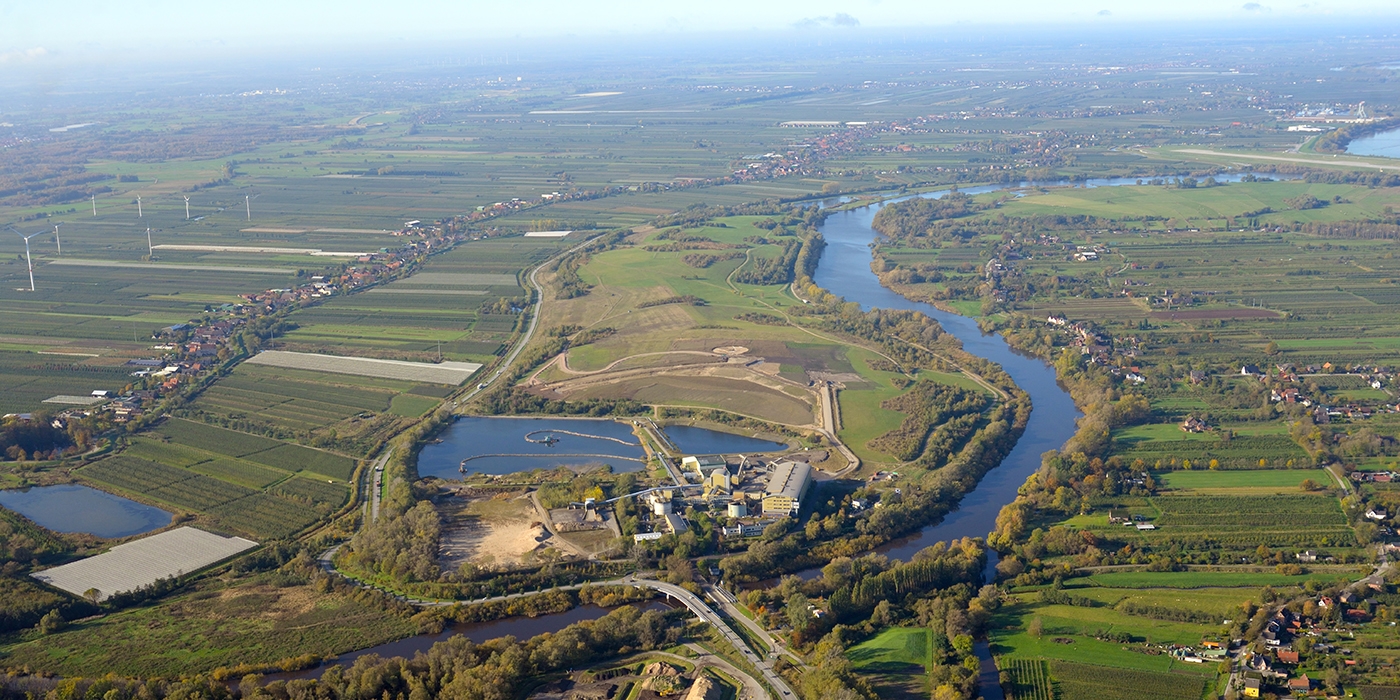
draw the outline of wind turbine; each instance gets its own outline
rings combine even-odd
[[[153,258],[153,247],[151,237],[151,229],[148,227],[146,230],[148,241],[148,257]]]
[[[141,198],[138,194],[137,200],[138,206],[138,217],[143,218],[141,203]]]
[[[190,199],[188,196],[184,196],[185,205],[186,211],[186,219],[189,220],[190,216],[189,205]]]
[[[245,205],[247,216],[247,220],[251,222],[251,213],[250,202],[251,200],[249,196],[245,194]]]
[[[61,239],[59,233],[59,228],[62,224],[60,223],[54,225],[54,232],[56,240],[57,246],[57,251],[60,256],[61,254]]]
[[[91,196],[92,208],[93,212],[93,216],[96,217],[97,215],[97,211],[95,203],[95,194]]]
[[[32,259],[30,255],[30,251],[29,240],[34,237],[41,234],[37,233],[26,236],[13,227],[10,228],[24,240],[26,249],[26,258],[30,283],[30,291],[34,293],[35,287],[33,273]]]

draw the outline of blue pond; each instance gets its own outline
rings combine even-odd
[[[786,444],[757,438],[721,432],[697,427],[676,425],[664,427],[664,431],[680,451],[689,454],[744,454],[780,451],[786,449]]]
[[[0,490],[0,505],[21,514],[37,524],[54,531],[87,533],[106,538],[119,538],[148,532],[168,525],[172,519],[172,513],[75,483],[13,490]]]
[[[437,441],[423,447],[418,460],[419,476],[459,479],[464,468],[467,473],[503,474],[540,469],[596,464],[610,464],[616,472],[641,470],[646,456],[629,423],[598,418],[463,417],[445,429]],[[785,444],[695,427],[672,426],[665,431],[683,452],[696,454],[765,452],[785,449]]]
[[[419,455],[418,472],[421,477],[434,476],[445,479],[459,479],[462,466],[468,472],[499,474],[586,464],[611,464],[615,471],[634,471],[643,468],[645,454],[628,424],[605,419],[490,417],[463,417],[446,428],[437,442],[425,446]]]
[[[1347,153],[1364,156],[1374,156],[1396,158],[1400,158],[1400,130],[1392,130],[1353,140],[1348,145],[1346,149]]]

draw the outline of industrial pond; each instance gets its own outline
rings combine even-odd
[[[105,538],[121,538],[152,531],[170,524],[173,515],[163,510],[78,484],[62,484],[0,491],[0,505],[22,515],[41,526],[54,531],[69,533],[86,533]]]
[[[641,470],[645,463],[646,455],[630,423],[600,418],[481,417],[461,417],[445,429],[437,439],[423,448],[418,459],[419,476],[454,479],[468,473],[505,474],[540,469],[605,464],[620,472]],[[673,426],[664,430],[683,452],[735,454],[784,450],[785,444],[697,427]]]

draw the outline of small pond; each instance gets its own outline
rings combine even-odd
[[[86,533],[106,538],[120,538],[152,531],[170,524],[172,513],[79,484],[64,484],[11,490],[0,490],[0,505],[24,516],[39,525],[53,531],[71,533]]]

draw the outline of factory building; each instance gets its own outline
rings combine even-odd
[[[812,470],[810,465],[801,462],[783,461],[774,465],[762,502],[764,516],[796,515],[801,503],[812,485]]]

